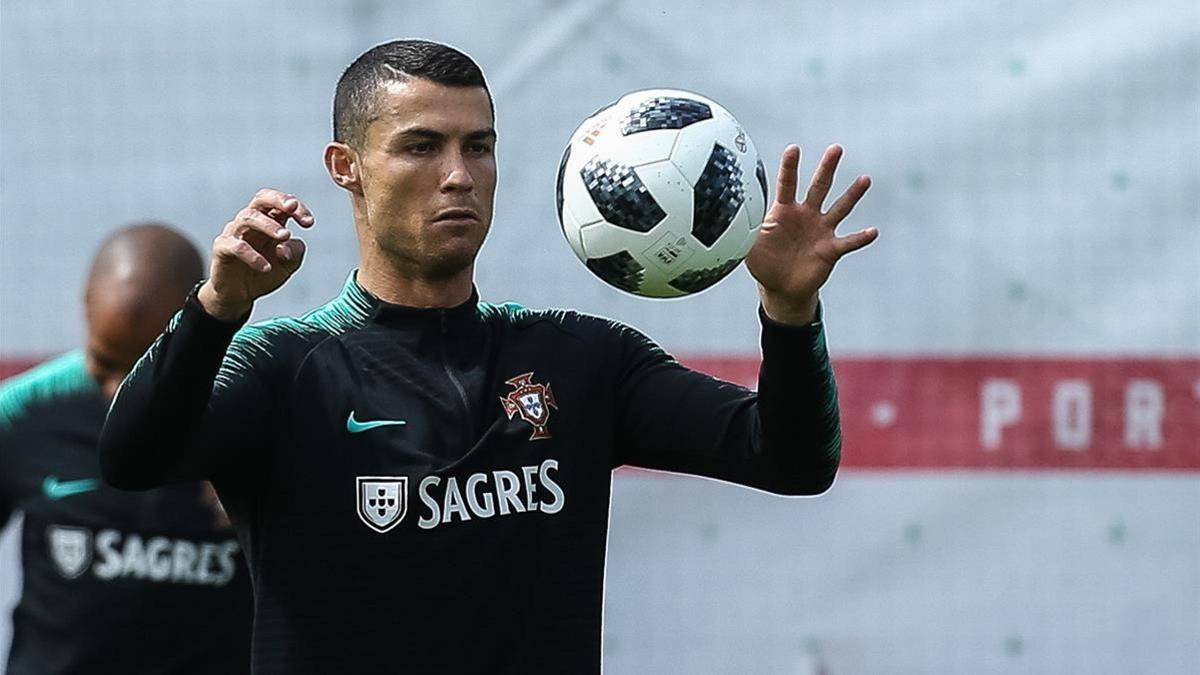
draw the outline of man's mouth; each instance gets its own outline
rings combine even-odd
[[[472,209],[462,208],[451,208],[438,212],[433,221],[436,223],[454,223],[477,222],[480,220],[477,212]]]

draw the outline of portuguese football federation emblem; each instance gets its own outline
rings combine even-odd
[[[369,527],[379,533],[385,533],[400,523],[406,513],[407,497],[407,477],[383,476],[360,476],[356,478],[357,496],[357,512],[361,520]]]
[[[509,419],[513,419],[517,415],[533,426],[534,430],[529,440],[547,439],[553,437],[547,429],[551,408],[558,409],[549,384],[537,384],[532,382],[534,372],[529,372],[505,381],[515,389],[506,396],[500,398],[501,403]]]
[[[49,547],[52,558],[56,564],[61,575],[68,579],[78,578],[88,567],[92,558],[92,535],[90,531],[84,528],[52,525],[47,528],[47,534]]]

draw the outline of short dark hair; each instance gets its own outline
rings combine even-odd
[[[333,105],[333,140],[361,148],[367,126],[377,117],[376,94],[379,88],[389,82],[403,82],[412,77],[426,79],[446,86],[481,87],[487,92],[494,115],[494,105],[481,69],[469,56],[447,45],[426,40],[404,39],[381,44],[360,55],[344,72],[338,82]]]

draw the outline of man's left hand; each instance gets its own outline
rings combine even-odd
[[[830,146],[821,158],[803,202],[796,202],[800,148],[792,144],[783,152],[778,176],[776,198],[765,218],[756,242],[746,258],[747,267],[758,283],[763,309],[769,318],[782,323],[800,325],[811,322],[815,318],[819,291],[842,256],[867,246],[877,238],[878,230],[871,227],[843,237],[835,235],[836,228],[849,214],[870,186],[869,176],[859,176],[826,213],[822,211],[823,204],[832,186],[835,172],[843,151],[840,145]]]

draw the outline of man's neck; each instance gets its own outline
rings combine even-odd
[[[370,263],[364,261],[357,274],[357,282],[368,292],[387,303],[422,308],[446,308],[458,306],[469,299],[473,291],[473,265],[453,276],[435,280],[404,275],[390,266]]]

